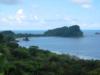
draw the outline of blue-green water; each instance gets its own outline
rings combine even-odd
[[[55,37],[36,37],[30,38],[30,41],[23,41],[22,39],[18,39],[21,41],[19,43],[21,46],[28,47],[33,45],[38,46],[42,49],[49,50],[53,52],[68,54],[74,55],[78,56],[82,58],[86,58],[93,59],[91,58],[96,59],[100,59],[100,35],[95,35],[95,32],[100,32],[100,31],[95,31],[96,30],[92,31],[84,31],[84,37],[82,38],[71,38]]]

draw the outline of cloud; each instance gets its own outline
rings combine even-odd
[[[15,18],[19,23],[22,23],[20,22],[26,18],[26,17],[24,13],[24,10],[22,9],[18,9],[16,13]]]
[[[8,19],[6,18],[1,18],[1,21],[4,22],[8,22]]]
[[[91,8],[92,4],[92,0],[72,0],[72,2],[77,4],[84,8]]]
[[[34,18],[35,20],[39,20],[39,17],[35,15]]]
[[[65,21],[71,21],[72,19],[72,17],[66,16],[64,18]]]
[[[0,0],[0,3],[5,4],[17,4],[21,2],[23,0]]]
[[[25,14],[23,9],[18,9],[14,15],[2,16],[0,16],[0,23],[4,24],[2,23],[6,24],[5,23],[9,25],[14,24],[14,23],[21,24],[25,21],[27,16]]]
[[[84,8],[89,8],[93,7],[89,4],[85,4],[81,6]]]

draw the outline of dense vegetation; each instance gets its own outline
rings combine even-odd
[[[11,41],[9,42],[14,41],[15,41],[16,35],[14,32],[10,31],[4,31],[0,32],[1,35],[0,35],[3,39],[3,40],[7,42],[8,40],[8,42]],[[3,36],[4,36],[4,37],[3,38]],[[0,38],[0,40],[1,40],[1,39]]]
[[[13,39],[14,39],[11,34],[8,38],[6,36],[8,36],[1,33],[0,34],[0,75],[100,75],[100,61],[98,60],[85,60],[77,58],[78,57],[63,54],[61,55],[49,52],[49,51],[44,50],[37,48],[39,47],[33,46],[29,48],[21,47],[17,44],[17,43],[12,40]],[[10,38],[12,38],[12,39],[7,39]]]
[[[83,36],[83,32],[81,31],[79,26],[77,25],[72,25],[74,26],[66,27],[66,26],[59,28],[54,29],[46,31],[45,34],[47,36],[56,36],[69,37],[82,37]]]

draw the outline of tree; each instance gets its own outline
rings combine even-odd
[[[4,37],[5,42],[15,41],[15,36],[16,36],[14,32],[10,31],[2,31],[1,33]]]

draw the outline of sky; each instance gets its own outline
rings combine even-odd
[[[78,25],[82,28],[80,29],[91,29],[95,30],[100,29],[100,0],[0,0],[0,30],[44,30],[51,29],[59,27],[66,26]]]

